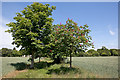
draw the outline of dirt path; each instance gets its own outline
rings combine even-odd
[[[18,70],[11,72],[1,78],[12,78],[19,74],[19,73],[23,72],[27,72],[29,70],[25,69],[27,70],[22,70],[18,71]]]

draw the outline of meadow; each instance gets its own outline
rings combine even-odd
[[[52,64],[52,60],[48,59],[46,61],[44,60],[39,63],[36,63],[35,65],[35,69],[33,70],[28,69],[28,66],[25,66],[30,64],[30,62],[26,61],[29,59],[26,57],[5,57],[3,58],[2,59],[2,72],[3,76],[7,75],[8,73],[13,72],[16,70],[20,71],[25,70],[27,70],[22,72],[17,75],[13,76],[9,76],[9,77],[20,78],[118,78],[118,57],[74,57],[72,58],[73,62],[72,60],[73,68],[71,69],[69,68],[69,64],[61,63],[63,64]],[[34,61],[38,62],[38,60],[36,60]]]
[[[82,68],[92,73],[99,75],[104,78],[118,78],[118,57],[74,57],[73,60],[73,65],[78,67],[81,68]]]

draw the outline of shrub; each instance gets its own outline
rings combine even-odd
[[[102,56],[111,56],[111,53],[110,52],[106,50],[105,52],[104,49],[101,55]]]
[[[103,47],[101,48],[103,49],[97,49],[97,51],[100,55],[101,56],[111,56],[111,54],[109,50],[107,48]]]
[[[118,52],[117,49],[110,49],[111,55],[112,56],[118,56]]]
[[[87,52],[85,52],[84,55],[86,57],[90,56],[91,55]]]
[[[99,53],[100,57],[103,51],[102,49],[97,49],[97,52]]]
[[[90,57],[91,56],[99,56],[99,53],[96,51],[92,49],[91,49],[87,51]]]
[[[85,52],[81,51],[79,54],[80,58],[81,57],[85,56]]]
[[[112,51],[112,52],[114,56],[118,56],[118,52],[115,50]]]
[[[76,54],[73,54],[77,57],[83,57],[85,55],[85,51],[83,50],[78,49],[80,50],[76,51]]]
[[[100,55],[103,56],[109,56],[104,52]]]

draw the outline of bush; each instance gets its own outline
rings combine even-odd
[[[103,56],[109,56],[104,52],[100,55]]]
[[[87,52],[85,52],[84,55],[85,57],[89,57],[91,55]]]
[[[91,56],[99,56],[99,53],[96,51],[92,49],[91,49],[87,51],[90,57]]]
[[[101,56],[111,56],[111,55],[110,51],[106,48],[105,47],[103,48],[102,46],[102,49],[97,49],[97,51],[100,55]]]
[[[74,57],[83,57],[85,53],[85,51],[83,50],[79,50],[75,52],[77,53],[74,54]]]
[[[81,57],[85,56],[85,52],[81,51],[80,50],[79,57]]]
[[[97,52],[99,53],[100,57],[103,51],[102,49],[97,49]]]
[[[101,55],[102,56],[111,56],[111,53],[110,52],[106,50],[105,52],[104,49]]]
[[[112,56],[118,56],[118,52],[117,49],[110,49],[111,55]]]

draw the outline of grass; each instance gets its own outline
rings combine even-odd
[[[17,67],[17,64],[19,64],[19,65],[23,66],[24,64],[29,63],[27,61],[28,58],[25,57],[25,58],[22,58],[22,57],[0,57],[0,59],[2,59],[2,76],[3,76],[9,73],[10,72],[17,70],[16,67],[18,68],[19,66]],[[16,66],[16,67],[15,67]]]
[[[28,68],[28,67],[30,63],[26,60],[29,58],[20,57],[22,58],[15,58],[5,57],[7,58],[2,58],[2,70],[4,75],[5,75],[10,72],[17,70],[19,71],[26,70],[25,72],[22,72],[15,76],[11,76],[9,77],[20,78],[114,78],[112,77],[117,78],[118,76],[118,57],[74,57],[72,58],[73,62],[72,61],[73,66],[74,67],[70,69],[69,66],[69,64],[53,64],[52,61],[53,60],[47,59],[42,60],[39,64],[38,61],[39,60],[34,60],[36,61],[35,65],[35,69],[33,70]]]
[[[37,64],[44,64],[42,65],[44,66],[41,65],[40,67],[36,67],[36,65],[34,70],[29,70],[26,72],[21,73],[18,75],[13,78],[84,78],[88,77],[92,78],[97,77],[95,75],[88,73],[85,71],[75,67],[71,68],[69,68],[69,64],[53,64],[50,62],[46,63],[48,64],[42,62]],[[43,65],[47,65],[48,66],[45,66]]]
[[[82,68],[92,73],[100,75],[102,78],[118,78],[118,57],[74,57],[73,60],[73,65],[78,67],[81,68]]]

